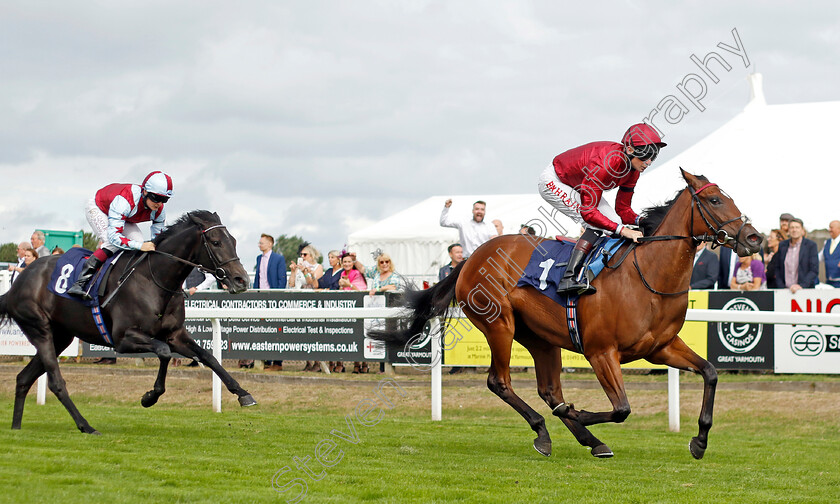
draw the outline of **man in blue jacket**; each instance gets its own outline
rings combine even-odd
[[[272,251],[274,244],[274,239],[272,236],[262,233],[258,245],[261,254],[256,257],[256,271],[253,288],[258,289],[282,289],[286,288],[287,283],[285,259],[283,255]],[[265,370],[278,371],[282,371],[282,360],[278,361],[265,361]],[[253,360],[240,360],[239,367],[253,367]]]
[[[254,281],[253,288],[258,289],[282,289],[287,287],[286,270],[285,259],[283,255],[272,251],[274,240],[272,236],[266,234],[262,234],[259,243],[259,249],[262,253],[256,257],[256,273]]]
[[[779,245],[778,251],[779,259],[776,263],[776,273],[777,283],[789,289],[794,293],[804,288],[814,288],[818,281],[819,261],[816,243],[804,237],[804,225],[802,219],[794,218],[790,221],[788,231],[790,239],[782,241]]]

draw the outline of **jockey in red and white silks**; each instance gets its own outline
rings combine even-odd
[[[173,184],[170,176],[160,171],[155,171],[146,176],[142,184],[111,184],[100,189],[86,205],[86,216],[95,234],[102,243],[87,261],[76,283],[68,289],[68,293],[89,298],[84,288],[85,283],[92,277],[104,261],[120,249],[148,251],[154,250],[154,242],[144,240],[137,223],[151,221],[151,238],[153,239],[164,229],[165,219],[164,205],[173,194]]]
[[[588,254],[601,231],[622,236],[636,241],[643,233],[625,226],[638,223],[638,216],[631,208],[633,192],[640,175],[655,159],[660,149],[666,145],[651,126],[641,123],[630,127],[624,135],[620,143],[606,141],[589,143],[559,154],[539,177],[538,189],[542,197],[555,208],[585,228],[573,252],[565,274],[558,286],[558,293],[579,292],[583,294],[593,293],[595,289],[579,279],[583,258]],[[615,210],[603,197],[603,192],[617,188]]]

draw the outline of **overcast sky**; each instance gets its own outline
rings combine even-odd
[[[836,2],[679,2],[638,0],[606,3],[461,1],[357,1],[353,2],[77,1],[57,2],[4,2],[0,11],[0,172],[3,181],[0,202],[0,243],[26,240],[35,228],[90,231],[82,213],[85,201],[99,188],[111,182],[139,182],[149,170],[166,170],[175,180],[175,196],[167,208],[170,219],[195,208],[216,210],[239,241],[239,253],[248,269],[253,267],[259,233],[302,235],[324,251],[344,245],[348,234],[432,195],[532,193],[541,170],[561,151],[595,140],[618,140],[628,126],[643,119],[669,94],[687,101],[675,87],[690,73],[701,73],[690,58],[716,51],[731,65],[731,71],[715,65],[720,83],[708,81],[703,112],[693,106],[677,125],[659,121],[668,146],[660,160],[667,160],[741,112],[749,99],[748,73],[761,71],[768,104],[839,100],[840,90],[840,4]],[[737,49],[736,30],[747,59],[718,47],[719,42]]]

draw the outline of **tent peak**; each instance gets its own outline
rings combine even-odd
[[[763,81],[762,74],[756,72],[749,75],[748,77],[751,90],[750,101],[745,108],[745,110],[752,108],[759,107],[767,105],[763,90]]]

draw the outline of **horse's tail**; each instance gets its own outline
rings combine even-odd
[[[410,289],[406,291],[404,307],[408,309],[407,324],[398,324],[398,328],[393,330],[379,330],[369,331],[369,337],[383,341],[402,344],[406,343],[416,335],[422,333],[426,323],[432,318],[445,316],[450,305],[455,296],[455,286],[465,261],[462,261],[446,278],[431,288],[423,290],[416,290]]]

